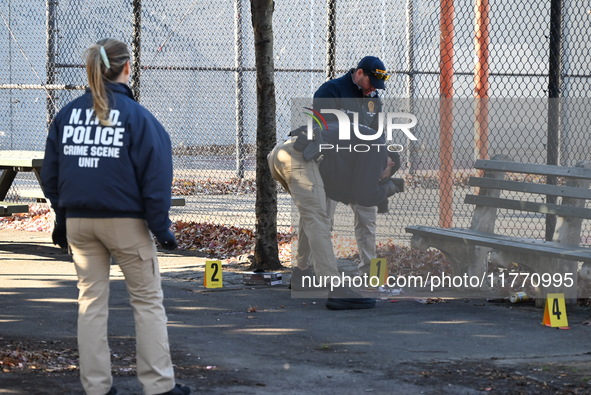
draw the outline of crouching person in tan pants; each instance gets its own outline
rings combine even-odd
[[[278,143],[267,157],[272,175],[290,194],[299,213],[298,244],[292,278],[298,278],[296,282],[292,281],[292,290],[302,288],[301,280],[303,276],[297,274],[310,273],[321,278],[340,277],[331,239],[331,220],[327,208],[327,197],[347,204],[354,203],[369,207],[377,205],[398,190],[391,182],[380,184],[380,179],[389,175],[392,164],[385,150],[358,154],[344,151],[329,150],[311,157],[306,157],[306,147],[316,142],[306,140],[306,127],[293,130],[286,140]],[[375,299],[364,297],[345,285],[329,290],[326,307],[333,310],[356,309],[367,309],[375,306]],[[338,142],[338,125],[330,122],[327,129],[321,132],[323,140],[334,147]],[[368,134],[376,134],[373,130],[360,126],[361,130]]]

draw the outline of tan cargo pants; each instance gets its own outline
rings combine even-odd
[[[112,383],[107,327],[108,315],[110,261],[112,256],[123,272],[134,315],[136,334],[137,375],[145,394],[156,394],[170,391],[175,385],[173,368],[170,355],[167,328],[167,319],[163,305],[163,297],[155,244],[144,220],[131,218],[67,218],[67,234],[78,277],[79,298],[78,325],[78,343],[80,359],[80,374],[83,387],[88,395],[104,395],[110,390]]]
[[[284,188],[289,192],[299,213],[298,243],[296,257],[296,263],[300,269],[304,269],[312,262],[317,276],[339,276],[331,238],[331,221],[327,214],[326,197],[323,183],[317,163],[313,161],[306,162],[300,153],[293,148],[294,136],[284,142],[277,144],[268,156],[268,161],[273,178],[281,183]]]

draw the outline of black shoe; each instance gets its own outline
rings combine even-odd
[[[376,299],[372,298],[367,298],[353,291],[349,288],[337,288],[330,292],[326,303],[326,307],[331,310],[361,309],[367,309],[375,307],[376,303]]]
[[[367,265],[361,265],[359,268],[359,273],[362,277],[365,273],[368,277],[370,273],[370,266],[369,264]]]
[[[176,384],[174,388],[171,390],[167,392],[158,395],[188,395],[192,392],[191,391],[189,387],[180,385],[181,384]]]
[[[117,393],[117,389],[113,386],[112,386],[108,393],[104,394],[107,395],[116,395]]]
[[[310,266],[304,270],[299,269],[298,267],[293,267],[289,287],[289,289],[296,291],[310,290],[315,288],[308,287],[304,287],[303,280],[304,275],[313,279],[315,275],[314,269]],[[306,280],[306,284],[309,282]]]

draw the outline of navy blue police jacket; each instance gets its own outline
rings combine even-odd
[[[165,236],[170,226],[169,211],[171,203],[172,168],[172,158],[170,137],[158,120],[146,109],[134,100],[132,92],[127,85],[119,83],[108,83],[106,87],[110,106],[110,126],[100,125],[92,108],[92,96],[89,90],[80,97],[72,101],[59,111],[49,129],[41,175],[44,192],[59,216],[64,212],[66,217],[98,218],[142,218],[146,220],[149,228],[156,237]]]
[[[348,204],[352,203],[369,207],[378,205],[387,199],[387,187],[380,184],[380,177],[387,164],[387,150],[383,134],[369,141],[360,139],[354,131],[351,123],[350,140],[341,139],[338,123],[330,122],[327,129],[320,132],[322,137],[321,153],[324,157],[318,166],[323,180],[326,196],[333,200]],[[375,136],[377,131],[359,124],[359,134]]]
[[[353,122],[352,113],[358,113],[358,123],[377,130],[379,126],[379,121],[378,114],[382,109],[382,104],[377,91],[373,91],[372,96],[364,96],[363,92],[360,87],[353,82],[352,75],[356,69],[351,69],[345,74],[338,78],[327,81],[321,85],[314,94],[314,109],[318,111],[322,109],[338,109],[348,114]],[[328,122],[335,120],[333,114],[323,114]]]

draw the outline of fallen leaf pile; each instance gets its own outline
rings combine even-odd
[[[418,303],[425,304],[429,304],[446,303],[446,300],[442,298],[420,298],[416,300]]]
[[[178,221],[173,224],[172,228],[179,244],[179,249],[198,251],[204,253],[209,257],[221,259],[227,259],[244,255],[249,255],[253,253],[256,240],[256,236],[254,230],[229,226],[206,223],[199,223]],[[285,251],[288,247],[291,241],[291,235],[279,233],[278,236],[278,242],[280,250],[280,255],[288,255],[291,253]]]
[[[29,207],[29,213],[22,213],[7,217],[0,217],[0,229],[12,229],[30,231],[38,231],[49,232],[52,228],[52,216],[47,207],[47,205],[35,204],[31,204]]]
[[[539,394],[572,395],[589,394],[590,384],[585,370],[572,366],[562,366],[551,362],[540,366],[532,362],[524,362],[513,367],[509,366],[499,366],[493,363],[485,361],[472,361],[463,360],[459,361],[425,362],[411,363],[407,364],[407,369],[416,369],[409,375],[414,375],[417,381],[426,386],[445,388],[452,385],[471,393],[516,394],[524,395]]]
[[[47,373],[55,373],[74,372],[79,370],[79,357],[75,338],[68,341],[41,341],[28,339],[22,340],[4,340],[0,337],[0,373],[20,373],[24,372]],[[118,350],[111,355],[112,372],[117,376],[124,376],[135,375],[135,341],[132,337],[113,344],[113,348]]]
[[[35,345],[35,346],[26,345],[22,342],[13,341],[0,349],[0,370],[5,373],[22,371],[57,372],[65,372],[78,370],[78,354],[76,349],[63,347],[55,344],[61,342],[53,342]]]
[[[439,275],[443,273],[451,274],[451,265],[440,251],[432,249],[425,251],[421,251],[389,241],[385,243],[379,243],[377,247],[377,253],[378,257],[385,257],[388,263],[389,270],[390,274],[395,275],[407,276],[414,275],[425,275],[429,273],[432,275]]]
[[[174,179],[172,187],[172,194],[176,196],[207,195],[220,194],[218,195],[256,193],[256,184],[254,179],[247,179],[233,178],[226,181],[208,179],[202,180],[178,179]]]

